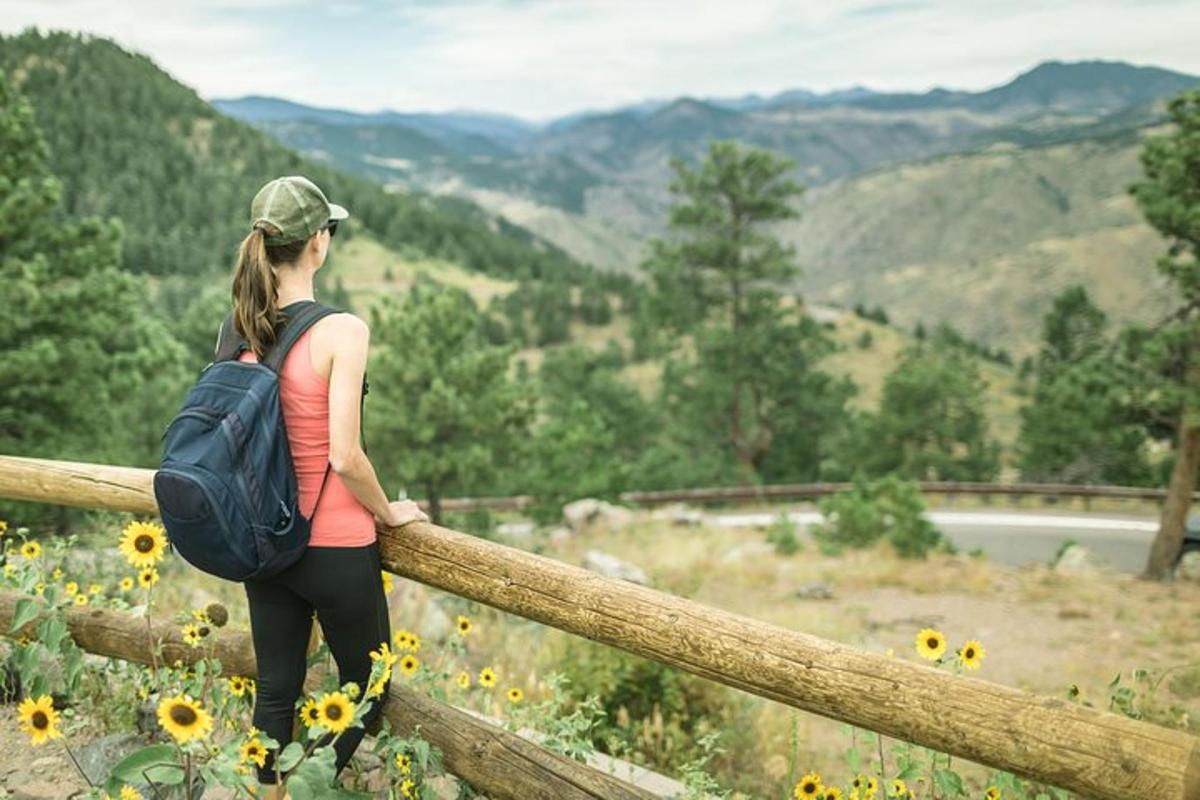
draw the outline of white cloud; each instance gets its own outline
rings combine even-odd
[[[0,0],[0,30],[13,32],[29,24],[95,32],[146,54],[206,97],[269,93],[315,104],[365,110],[389,107],[407,110],[488,109],[538,118],[660,97],[770,93],[790,88],[825,90],[859,84],[879,89],[923,91],[935,85],[976,89],[1001,83],[1044,59],[1119,59],[1200,73],[1200,52],[1191,33],[1200,29],[1200,4],[1189,0],[1061,0],[1057,2],[958,0],[854,0],[798,3],[794,0],[587,0],[408,0],[401,2],[274,0],[157,3],[144,0],[129,2]]]

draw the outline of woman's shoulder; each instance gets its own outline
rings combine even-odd
[[[337,341],[343,341],[352,337],[360,337],[365,338],[369,337],[369,327],[366,322],[351,312],[336,312],[327,315],[314,323],[312,329],[315,334],[319,332],[328,332],[334,334]]]

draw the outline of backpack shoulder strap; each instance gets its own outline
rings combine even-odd
[[[275,343],[266,353],[264,363],[278,373],[289,350],[308,328],[320,319],[331,314],[340,313],[339,309],[314,301],[303,301],[289,306],[292,310],[283,316],[282,328]]]
[[[226,316],[220,327],[214,353],[214,362],[236,359],[242,350],[249,349],[247,343],[237,332],[233,322],[233,314],[231,310]]]

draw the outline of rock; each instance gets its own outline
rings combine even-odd
[[[1062,574],[1085,575],[1098,573],[1104,569],[1104,562],[1091,551],[1081,545],[1071,544],[1061,553],[1054,566],[1055,572]]]
[[[1058,618],[1063,620],[1080,619],[1089,619],[1092,615],[1086,608],[1078,607],[1064,607],[1058,611]]]
[[[801,599],[828,600],[833,599],[833,590],[828,584],[820,582],[811,582],[800,585],[794,593],[795,596]]]
[[[518,542],[529,542],[535,529],[533,521],[522,520],[498,524],[495,532],[501,537],[509,541]]]
[[[548,542],[554,547],[561,547],[571,538],[571,530],[563,526],[558,526],[551,529],[547,534]]]
[[[638,567],[623,561],[616,557],[597,550],[587,550],[583,556],[582,567],[609,577],[621,579],[644,585],[648,585],[648,579],[644,572]]]
[[[29,765],[34,772],[41,773],[49,769],[57,769],[65,765],[62,759],[54,756],[46,756],[35,759]]]
[[[563,507],[563,515],[567,526],[574,532],[578,532],[594,523],[600,523],[612,528],[624,526],[632,520],[633,515],[630,510],[595,498],[584,498],[568,504]]]
[[[1186,580],[1196,582],[1200,582],[1200,551],[1191,551],[1183,554],[1175,570],[1175,578],[1182,580]]]
[[[699,510],[688,507],[680,503],[674,503],[660,508],[653,512],[652,517],[670,522],[672,525],[683,526],[700,526],[704,520],[704,514]]]
[[[130,734],[111,734],[99,738],[79,748],[76,756],[81,768],[91,781],[96,784],[103,783],[112,767],[130,753],[146,745],[146,741],[138,736]]]

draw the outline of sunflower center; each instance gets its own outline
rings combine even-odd
[[[154,547],[154,538],[147,534],[141,534],[134,539],[134,546],[137,551],[141,553],[148,553],[152,551]]]
[[[170,710],[170,716],[173,721],[181,726],[189,726],[196,723],[197,716],[194,710],[188,706],[180,704],[176,704]]]
[[[325,710],[325,715],[330,719],[335,721],[340,719],[342,715],[342,710],[340,706],[334,704],[329,706]]]
[[[927,641],[927,647],[931,649],[936,649],[938,645],[938,640],[934,638],[929,638]]]
[[[816,789],[816,785],[810,782],[805,784],[803,788],[804,792],[810,794],[815,793]]]
[[[971,659],[975,657],[975,652],[973,648],[967,648],[965,652],[965,656],[967,659]]]
[[[34,728],[38,730],[46,730],[49,726],[49,719],[47,715],[44,711],[39,710],[34,712],[31,719],[31,722]]]
[[[252,745],[247,748],[247,752],[250,756],[254,756],[258,754],[258,747]]]

